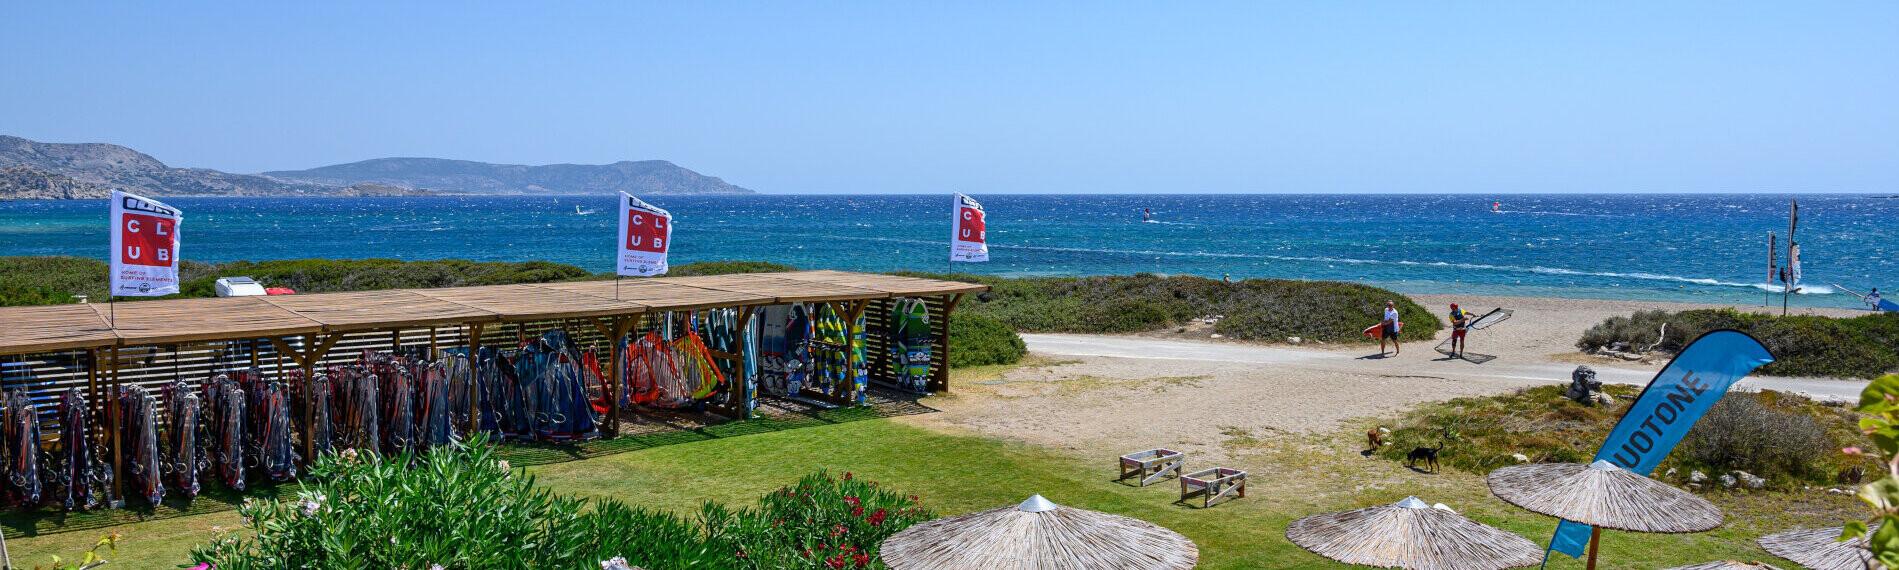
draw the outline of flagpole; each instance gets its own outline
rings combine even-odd
[[[1786,276],[1783,280],[1783,317],[1788,315],[1789,299],[1794,285],[1793,281],[1798,261],[1794,254],[1796,243],[1795,231],[1797,226],[1798,216],[1797,199],[1791,199],[1790,204],[1790,218],[1788,248],[1787,269]]]

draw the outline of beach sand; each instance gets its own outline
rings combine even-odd
[[[1410,339],[1399,357],[1376,358],[1376,345],[1259,345],[1211,337],[1204,328],[1137,336],[1029,335],[1032,353],[1029,364],[955,385],[953,393],[924,401],[944,413],[920,415],[906,420],[934,427],[1020,441],[1080,453],[1107,456],[1150,447],[1172,447],[1216,460],[1229,459],[1235,443],[1274,438],[1290,441],[1364,432],[1388,417],[1417,404],[1463,396],[1501,393],[1540,383],[1567,382],[1568,372],[1580,363],[1626,378],[1645,378],[1664,362],[1645,364],[1580,354],[1573,344],[1585,329],[1607,318],[1640,310],[1724,307],[1719,305],[1551,298],[1418,295],[1413,299],[1442,314],[1452,301],[1481,313],[1498,306],[1515,310],[1513,319],[1470,336],[1470,350],[1499,357],[1483,365],[1445,358],[1431,349],[1448,331],[1432,339]],[[1839,309],[1801,309],[1803,313],[1850,316],[1865,313]],[[1767,310],[1761,307],[1735,306],[1741,310]]]

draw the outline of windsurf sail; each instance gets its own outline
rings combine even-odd
[[[1497,308],[1471,321],[1467,328],[1474,330],[1482,330],[1507,320],[1513,315],[1513,311],[1505,308]]]

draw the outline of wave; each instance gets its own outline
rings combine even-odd
[[[1384,260],[1315,256],[1290,256],[1262,254],[1090,248],[1009,244],[989,244],[991,249],[1000,249],[1152,256],[1234,258],[1318,263],[1436,267],[1488,271],[1668,282],[1714,287],[1751,288],[1780,292],[1781,286],[1772,284],[1733,282],[1714,279],[1641,272],[1618,272],[1590,271],[1541,266],[1520,266],[1436,261]],[[822,235],[815,238],[893,242],[926,245],[944,245],[939,241],[876,237]],[[1819,285],[1803,285],[1795,294],[1821,295],[1836,294],[1835,288]]]
[[[1590,217],[1616,218],[1627,216],[1622,216],[1607,214],[1602,214],[1567,212],[1542,211],[1503,210],[1499,210],[1494,213],[1507,214],[1550,215],[1563,216]]]

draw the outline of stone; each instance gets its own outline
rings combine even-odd
[[[1742,471],[1737,470],[1731,473],[1744,488],[1759,490],[1764,488],[1766,483],[1765,479],[1761,477]]]
[[[1606,396],[1602,391],[1602,382],[1597,379],[1597,373],[1591,368],[1587,366],[1578,366],[1572,373],[1572,379],[1565,396],[1578,403],[1586,405],[1595,405],[1603,403],[1601,396]]]
[[[1830,488],[1825,491],[1829,494],[1842,495],[1849,495],[1854,493],[1852,491],[1845,488]]]
[[[1300,344],[1304,341],[1301,337],[1295,336],[1291,336],[1286,338],[1286,341],[1291,344]]]
[[[1519,453],[1511,455],[1512,459],[1518,463],[1527,463],[1530,459],[1526,455]]]
[[[1216,333],[1210,335],[1210,338],[1217,339],[1224,338],[1224,336],[1220,334]]]
[[[1731,474],[1724,474],[1719,477],[1719,484],[1725,488],[1733,488],[1738,484],[1738,480]]]
[[[1691,483],[1704,483],[1708,481],[1708,476],[1704,473],[1698,470],[1692,470],[1687,480]]]
[[[1676,468],[1669,468],[1664,474],[1664,478],[1675,478],[1679,473]]]

